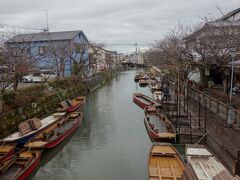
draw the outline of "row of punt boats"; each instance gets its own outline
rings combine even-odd
[[[148,166],[148,176],[149,180],[181,180],[179,179],[188,180],[240,180],[240,177],[236,175],[236,176],[231,175],[221,162],[214,156],[212,152],[202,145],[196,144],[190,144],[185,146],[186,163],[182,158],[176,149],[171,144],[167,143],[154,143],[151,148],[149,155]]]
[[[86,97],[80,96],[73,100],[68,99],[61,102],[58,109],[57,108],[57,112],[41,120],[36,118],[29,119],[19,124],[19,131],[16,132],[6,137],[1,140],[2,144],[0,147],[0,179],[7,180],[16,180],[14,179],[24,180],[32,174],[39,164],[42,152],[45,149],[50,149],[55,147],[76,131],[80,125],[83,117],[83,113],[79,111],[86,103]]]
[[[150,139],[154,142],[150,151],[148,164],[149,180],[176,180],[180,179],[193,180],[240,180],[240,176],[232,176],[222,163],[214,156],[214,154],[203,145],[195,144],[189,144],[185,146],[185,151],[186,163],[181,157],[177,150],[169,143],[175,143],[176,141],[177,133],[173,125],[166,115],[161,112],[161,104],[155,100],[151,98],[139,93],[135,93],[133,96],[133,101],[140,107],[144,110],[144,124]]]
[[[139,83],[140,88],[141,87],[144,87],[148,85],[152,85],[150,86],[157,88],[155,87],[159,87],[154,85],[156,85],[155,81],[156,83],[156,80],[154,76],[150,73],[139,71],[141,72],[137,72],[134,78],[134,81]]]
[[[167,141],[176,142],[177,136],[177,134],[175,129],[173,125],[167,116],[161,111],[162,105],[162,104],[155,100],[143,94],[139,93],[134,93],[133,96],[133,102],[137,105],[144,110],[144,123],[149,136],[151,140],[156,141]]]
[[[156,89],[151,89],[151,86],[148,86],[153,94],[154,99],[140,93],[133,93],[133,102],[137,105],[144,110],[144,124],[149,137],[153,143],[149,153],[148,168],[148,180],[178,180],[182,179],[187,180],[240,180],[240,177],[231,175],[227,169],[206,146],[198,144],[185,144],[185,158],[182,157],[171,143],[176,143],[177,137],[177,133],[171,121],[161,110],[163,106],[161,99],[162,94],[160,90]],[[170,104],[168,105],[172,106],[175,104]]]

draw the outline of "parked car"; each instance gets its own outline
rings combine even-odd
[[[46,82],[47,79],[42,76],[41,73],[33,73],[29,74],[25,76],[23,76],[22,81],[23,82],[30,83],[34,82],[38,83],[42,82]]]
[[[33,72],[27,75],[23,76],[22,81],[23,82],[29,83],[34,82],[45,82],[52,79],[56,78],[57,76],[53,71],[49,70],[40,70],[38,71],[33,73]]]
[[[47,70],[41,70],[40,73],[41,71],[41,76],[45,78],[46,80],[50,80],[56,78],[57,77],[56,73],[53,72],[55,71]]]

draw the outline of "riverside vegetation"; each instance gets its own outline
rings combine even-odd
[[[106,83],[116,74],[120,71],[120,69],[116,69],[108,71],[99,73],[88,79],[84,80],[80,77],[76,76],[72,76],[49,82],[45,84],[38,84],[16,91],[12,91],[6,92],[3,96],[3,111],[0,115],[0,138],[1,138],[12,132],[16,130],[19,123],[27,119],[34,117],[42,118],[47,116],[56,111],[60,101],[67,98],[71,99],[76,97],[80,95],[85,95],[89,92]]]

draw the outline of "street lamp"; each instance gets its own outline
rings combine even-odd
[[[236,49],[232,49],[230,53],[232,61],[230,64],[231,64],[231,78],[230,87],[230,91],[229,100],[230,106],[228,114],[228,125],[232,124],[233,122],[234,117],[234,113],[232,107],[232,96],[233,82],[234,66],[234,60],[237,54],[237,53]]]

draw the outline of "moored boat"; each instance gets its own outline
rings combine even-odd
[[[160,91],[161,89],[161,84],[157,83],[155,83],[150,85],[149,86],[149,87],[151,91],[151,92]]]
[[[27,143],[26,143],[25,147],[34,148],[43,148],[48,149],[53,148],[59,144],[66,138],[72,134],[73,132],[77,130],[81,123],[82,122],[83,114],[82,112],[75,112],[68,115],[68,116],[57,123],[54,124],[48,128],[44,131],[39,133],[35,136]]]
[[[138,82],[142,76],[142,72],[136,72],[134,79],[135,82]]]
[[[6,172],[11,165],[13,164],[17,157],[15,154],[13,154],[9,156],[0,162],[0,175]]]
[[[186,171],[186,175],[189,179],[196,180],[200,179],[207,180],[213,180],[211,179],[219,180],[223,178],[224,179],[233,180],[234,178],[217,158],[203,145],[195,144],[187,144],[185,150],[186,158],[187,162]],[[235,178],[239,178],[240,179],[239,177],[235,177]]]
[[[135,75],[134,80],[136,82],[138,82],[140,79],[140,75]]]
[[[62,112],[65,111],[70,113],[71,112],[72,112],[76,111],[82,107],[86,104],[86,97],[84,96],[80,96],[72,100],[67,99],[65,100],[60,103],[60,108],[58,110]]]
[[[184,165],[183,161],[181,160],[180,156],[177,151],[171,144],[165,143],[154,143],[151,148],[149,155],[148,166],[148,179],[151,180],[178,180],[183,179]]]
[[[148,83],[146,79],[144,78],[140,78],[139,81],[139,86],[143,87],[147,86]]]
[[[147,80],[148,84],[149,87],[155,84],[156,82],[156,80],[149,79]]]
[[[41,153],[41,151],[33,150],[27,150],[20,153],[11,165],[4,173],[0,175],[0,179],[3,180],[24,180],[28,178],[30,174],[34,172],[34,171],[37,167],[40,161]]]
[[[170,120],[163,114],[160,111],[160,110],[155,107],[151,106],[147,106],[144,110],[145,115],[144,119],[144,123],[149,136],[151,140],[155,141],[168,142],[176,142],[176,135],[177,137],[176,131]]]
[[[7,143],[5,142],[12,143],[17,143],[17,145],[23,145],[37,133],[43,130],[52,124],[58,121],[64,117],[66,113],[62,112],[63,113],[55,113],[41,120],[37,120],[36,118],[22,122],[19,126],[19,131],[16,132],[8,136],[1,140],[2,142]],[[34,122],[36,123],[33,123]]]
[[[15,150],[15,146],[13,145],[0,145],[0,165],[3,160],[8,159],[11,155],[12,157],[12,153],[13,154]]]
[[[151,105],[155,105],[153,106],[159,107],[161,106],[157,101],[143,94],[139,93],[133,93],[133,102],[141,108],[143,109],[148,106]]]

